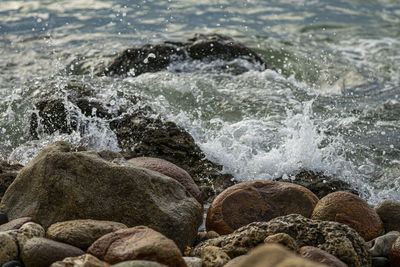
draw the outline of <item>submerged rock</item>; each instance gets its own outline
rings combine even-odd
[[[148,72],[156,72],[167,68],[173,62],[181,60],[193,60],[212,61],[218,59],[229,61],[240,58],[252,63],[260,64],[264,70],[267,66],[263,59],[252,50],[228,37],[215,34],[206,35],[198,34],[184,42],[177,42],[167,41],[157,44],[147,44],[141,47],[136,47],[127,49],[114,59],[108,66],[102,67],[97,73],[97,75],[116,76],[128,76],[126,75],[136,76]],[[221,69],[235,74],[239,74],[249,70],[244,67],[233,63],[224,65]]]
[[[39,155],[24,167],[7,191],[0,204],[0,210],[7,213],[10,219],[30,215],[35,217],[46,228],[55,222],[87,218],[120,222],[130,227],[138,225],[147,225],[173,239],[182,250],[188,245],[192,244],[196,237],[197,230],[202,221],[202,206],[177,181],[164,175],[128,164],[124,160],[109,162],[103,159],[95,151],[88,151],[74,152],[72,146],[65,142],[58,142],[42,150]]]

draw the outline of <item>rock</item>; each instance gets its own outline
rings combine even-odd
[[[148,260],[155,261],[170,266],[186,266],[180,251],[174,242],[163,235],[145,226],[138,226],[132,228],[124,229],[105,235],[92,244],[87,251],[89,253],[100,259],[112,264],[130,260]]]
[[[74,247],[70,245],[44,238],[37,237],[28,240],[24,246],[21,254],[21,258],[24,263],[26,267],[48,267],[53,263],[57,261],[62,261],[64,258],[69,257],[79,256],[84,254],[84,252],[78,248]]]
[[[85,254],[80,256],[74,257],[70,257],[66,258],[61,261],[54,262],[50,267],[107,267],[111,266],[108,263],[104,262],[89,254]]]
[[[195,257],[183,257],[184,260],[187,266],[188,267],[202,267],[202,263],[203,265],[201,258]]]
[[[82,249],[82,250],[86,250],[91,244],[99,238],[107,234],[118,230],[127,228],[127,226],[121,223],[114,222],[108,221],[104,221],[85,219],[87,220],[75,220],[63,222],[56,223],[51,225],[48,229],[46,234],[47,238],[57,241],[69,244]]]
[[[6,232],[0,232],[0,264],[3,264],[15,259],[17,259],[19,250],[16,241],[13,237],[13,236]]]
[[[373,245],[371,249],[370,250],[373,257],[389,257],[390,251],[391,248],[396,239],[400,236],[399,234],[385,234],[387,235],[380,236],[375,239],[372,241]]]
[[[262,70],[266,68],[266,65],[262,58],[250,49],[230,38],[215,34],[209,35],[196,35],[185,43],[166,41],[162,43],[152,45],[148,44],[141,47],[129,48],[124,51],[107,66],[100,69],[96,74],[110,76],[136,76],[148,72],[156,72],[167,68],[172,62],[186,59],[189,60],[196,60],[211,61],[217,59],[221,59],[227,61],[231,61],[238,58],[242,58],[252,63],[260,64]],[[248,69],[232,64],[228,64],[220,69],[222,70],[230,70],[231,73],[238,74],[248,71]]]
[[[350,266],[370,266],[371,262],[371,255],[369,251],[369,247],[362,237],[353,229],[345,225],[334,222],[312,220],[296,214],[278,217],[267,222],[254,222],[238,229],[231,234],[212,239],[205,241],[194,248],[191,252],[191,256],[200,256],[203,249],[207,246],[215,246],[220,247],[232,258],[245,254],[251,249],[262,243],[266,237],[279,233],[285,233],[291,236],[295,240],[299,247],[306,246],[313,246],[322,249],[335,256]]]
[[[250,181],[235,185],[225,190],[215,198],[208,210],[206,222],[206,227],[208,231],[213,230],[220,234],[228,234],[241,227],[255,221],[268,221],[276,217],[291,214],[300,214],[306,217],[310,217],[318,199],[312,192],[305,188],[294,184],[272,181]]]
[[[26,223],[31,222],[37,222],[36,220],[31,217],[22,217],[13,220],[5,224],[0,225],[0,232],[5,231],[18,229],[23,225]]]
[[[201,258],[203,265],[203,267],[221,267],[231,260],[231,259],[221,248],[214,246],[207,246],[202,250],[201,254]]]
[[[389,256],[391,266],[400,266],[400,237],[398,237],[394,242],[392,245]]]
[[[312,171],[302,171],[289,179],[279,178],[275,179],[275,181],[287,182],[297,184],[307,188],[311,191],[320,199],[329,194],[335,192],[340,191],[344,191],[358,195],[360,194],[357,191],[351,187],[351,185],[346,182],[339,179],[330,177],[325,175],[321,173],[316,173]]]
[[[313,262],[302,258],[291,252],[282,246],[278,244],[264,244],[250,251],[248,255],[232,266],[237,267],[246,267],[250,266],[255,267],[323,267],[327,265],[325,265]]]
[[[340,260],[334,256],[325,251],[315,247],[309,246],[305,246],[301,248],[300,248],[298,252],[300,256],[314,262],[316,262],[324,264],[328,266],[335,267],[347,267],[347,265]]]
[[[237,257],[236,257],[231,260],[226,264],[225,263],[224,267],[234,267],[237,263],[241,261],[249,255],[242,255]]]
[[[17,260],[13,260],[3,264],[2,267],[24,267],[24,265],[21,261]]]
[[[135,260],[131,261],[126,261],[111,266],[113,267],[164,267],[166,266],[153,261],[141,260]]]
[[[390,263],[389,259],[385,257],[373,257],[372,260],[372,267],[389,267],[391,266]]]
[[[285,233],[280,233],[272,235],[271,235],[265,238],[264,243],[277,243],[283,246],[292,251],[297,252],[299,248],[294,239],[289,235]]]
[[[317,220],[334,221],[348,225],[354,229],[367,241],[371,240],[377,237],[382,230],[383,226],[382,222],[378,215],[373,208],[370,207],[366,201],[355,195],[347,192],[335,192],[326,196],[319,201],[316,206],[311,217],[312,219]]]
[[[210,231],[206,232],[199,232],[196,238],[195,244],[197,245],[197,244],[206,240],[219,237],[220,235],[214,231]]]
[[[390,201],[389,199],[378,204],[374,209],[381,219],[383,223],[383,226],[385,230],[385,232],[396,231],[400,231],[400,202]]]
[[[5,213],[1,213],[0,211],[0,225],[2,225],[6,223],[8,223],[8,218],[6,214]]]
[[[115,162],[109,162],[99,157],[97,153],[92,151],[76,152],[71,152],[71,146],[64,142],[58,142],[42,150],[37,157],[27,164],[21,171],[3,198],[0,204],[0,210],[6,212],[11,219],[21,216],[33,216],[38,219],[45,228],[56,222],[79,219],[109,220],[123,223],[129,227],[137,225],[147,225],[173,239],[182,250],[188,245],[193,243],[202,220],[202,206],[176,181],[166,176],[142,168],[136,167],[123,161]]]
[[[0,160],[0,201],[3,196],[5,192],[17,175],[20,170],[23,166],[17,163],[12,163],[4,160]],[[0,224],[4,224],[4,218],[0,217]]]
[[[127,161],[137,166],[156,171],[174,179],[184,186],[187,191],[197,200],[201,203],[203,202],[200,190],[193,180],[191,176],[183,169],[179,167],[172,163],[162,159],[157,158],[145,157],[141,157],[137,158],[133,158]]]

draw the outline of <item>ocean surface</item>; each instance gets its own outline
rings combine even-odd
[[[0,0],[0,158],[26,163],[36,155],[40,149],[56,140],[64,140],[98,150],[106,148],[119,151],[115,134],[108,127],[107,121],[97,118],[88,118],[81,114],[82,130],[71,134],[40,135],[38,140],[32,140],[29,134],[30,119],[36,102],[43,97],[64,97],[67,104],[72,107],[66,96],[71,85],[84,85],[94,89],[94,98],[105,103],[112,111],[127,105],[127,99],[120,96],[138,96],[146,100],[154,110],[183,127],[191,134],[208,158],[223,165],[225,172],[232,173],[237,180],[269,179],[284,176],[289,179],[301,170],[318,171],[351,183],[371,205],[388,198],[400,202],[400,2],[396,0],[281,0],[277,1],[247,0],[126,0],[73,0]],[[125,48],[168,40],[183,41],[196,33],[215,33],[227,35],[255,50],[274,69],[264,69],[239,60],[249,71],[236,76],[218,71],[218,67],[225,62],[216,61],[209,63],[197,61],[172,63],[165,71],[124,78],[97,77],[93,75],[96,67],[107,62]]]

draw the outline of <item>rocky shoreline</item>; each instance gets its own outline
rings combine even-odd
[[[293,179],[280,178],[273,181],[252,181],[239,183],[229,174],[223,174],[221,166],[207,159],[190,134],[173,122],[164,120],[147,106],[134,110],[126,108],[111,112],[104,103],[93,100],[93,91],[85,87],[73,86],[67,98],[44,98],[36,105],[37,111],[31,114],[30,134],[33,140],[42,134],[83,132],[81,123],[75,113],[90,117],[103,118],[117,137],[121,153],[105,150],[98,152],[60,141],[46,147],[25,166],[4,161],[0,162],[0,265],[6,267],[19,266],[34,267],[181,266],[282,266],[400,266],[400,203],[387,200],[374,207],[358,196],[358,191],[342,180],[300,169]],[[136,76],[143,73],[159,71],[178,58],[194,60],[229,60],[240,58],[268,67],[255,52],[231,39],[217,35],[198,35],[185,42],[171,42],[128,49],[97,73],[101,75],[126,76],[133,67]],[[199,231],[207,205],[206,231]],[[242,71],[231,64],[228,68],[233,74]],[[131,98],[128,105],[136,105],[137,99]],[[68,109],[69,103],[77,109]]]

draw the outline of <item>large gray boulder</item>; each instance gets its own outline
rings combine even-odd
[[[202,206],[178,182],[171,178],[150,170],[134,166],[121,159],[110,162],[101,158],[97,152],[91,151],[74,152],[70,144],[63,142],[57,142],[42,150],[37,157],[30,162],[22,169],[12,185],[7,190],[0,204],[0,210],[6,213],[12,219],[24,216],[30,216],[36,218],[46,229],[53,223],[77,219],[89,219],[115,221],[123,223],[129,227],[140,225],[145,225],[161,233],[175,241],[180,249],[184,249],[186,245],[191,245],[196,237],[197,230],[202,221]]]

